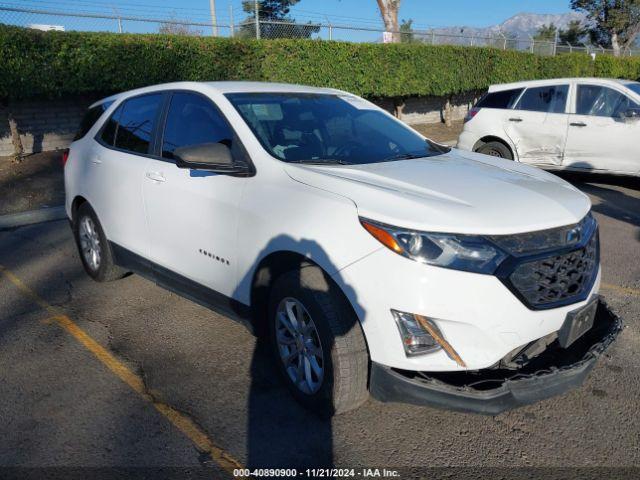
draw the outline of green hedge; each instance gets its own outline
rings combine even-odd
[[[179,80],[213,80],[234,79],[276,81],[335,87],[370,97],[398,97],[432,95],[448,95],[487,88],[491,84],[530,79],[575,76],[597,76],[636,78],[640,77],[640,60],[599,57],[594,63],[588,55],[580,54],[545,57],[527,53],[489,48],[397,44],[390,45],[362,44],[308,40],[279,40],[263,41],[181,36],[68,32],[44,32],[0,25],[0,98],[11,99],[45,96],[52,97],[72,94],[116,92],[151,84]]]

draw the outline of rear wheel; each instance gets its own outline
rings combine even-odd
[[[476,150],[476,152],[491,156],[498,157],[510,160],[513,160],[513,156],[509,148],[504,144],[500,142],[496,141],[492,141],[484,144]]]
[[[368,397],[367,383],[368,375],[368,356],[364,336],[357,318],[341,291],[318,267],[309,266],[284,274],[276,280],[271,291],[269,306],[270,341],[278,367],[289,390],[301,404],[324,417],[358,408]]]
[[[97,281],[103,282],[110,281],[122,278],[127,272],[114,264],[112,253],[105,235],[96,214],[88,203],[83,203],[78,209],[75,220],[73,229],[76,242],[82,263],[87,274]]]

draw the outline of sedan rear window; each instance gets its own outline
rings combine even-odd
[[[523,88],[513,89],[488,93],[480,99],[476,105],[477,108],[484,108],[507,109],[511,109],[522,92]]]

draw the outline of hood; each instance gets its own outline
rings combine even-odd
[[[497,158],[454,150],[446,154],[426,158],[353,166],[314,166],[288,163],[285,168],[289,176],[296,181],[349,198],[356,204],[360,216],[399,227],[425,231],[477,234],[507,234],[534,231],[577,223],[589,211],[591,204],[588,197],[560,178],[536,168]]]

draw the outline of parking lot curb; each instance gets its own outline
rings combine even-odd
[[[0,216],[0,231],[18,227],[51,221],[65,219],[66,217],[65,206],[58,206],[56,207],[52,207],[12,214]]]

